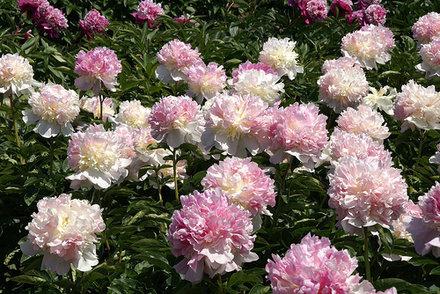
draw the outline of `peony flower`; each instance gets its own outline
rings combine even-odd
[[[175,22],[181,24],[185,24],[194,22],[191,16],[187,15],[180,15],[182,16],[174,17],[173,19]]]
[[[392,221],[397,219],[404,210],[404,205],[408,199],[406,190],[407,186],[399,170],[389,166],[384,166],[380,159],[375,157],[368,157],[364,159],[359,159],[352,157],[346,157],[340,159],[335,168],[329,175],[329,188],[328,193],[330,198],[329,203],[330,207],[336,209],[338,219],[338,223],[347,233],[357,233],[361,232],[363,227],[370,227],[378,224],[384,227],[389,227],[392,223]]]
[[[202,193],[196,192],[187,196],[181,196],[182,209],[174,211],[168,233],[168,238],[173,255],[177,257],[183,256],[183,260],[174,267],[183,279],[196,283],[201,281],[205,272],[212,278],[217,274],[241,270],[242,263],[256,261],[259,257],[252,251],[255,237],[252,233],[253,228],[249,212],[232,203],[228,202],[228,198],[219,190],[209,190]]]
[[[280,77],[276,74],[269,73],[264,70],[260,69],[251,69],[245,70],[239,72],[235,79],[229,81],[235,93],[239,95],[246,95],[255,96],[260,98],[267,103],[271,105],[280,99],[280,93],[284,93],[284,84],[280,81]]]
[[[98,10],[94,9],[93,9],[88,12],[84,18],[84,19],[80,20],[79,23],[80,28],[83,32],[88,38],[91,38],[95,35],[104,33],[108,26],[109,26],[109,22],[107,18],[101,14]]]
[[[370,107],[375,110],[379,109],[390,115],[394,114],[393,107],[394,109],[394,103],[393,99],[396,97],[397,93],[396,89],[388,86],[384,86],[378,90],[372,87],[369,88],[370,92],[367,96],[364,97],[362,103]]]
[[[351,133],[360,134],[365,134],[369,136],[376,141],[381,142],[390,136],[389,130],[385,123],[384,119],[380,113],[365,105],[360,105],[357,109],[349,108],[344,111],[340,115],[337,120],[338,127],[343,130]]]
[[[290,248],[283,258],[275,254],[271,255],[273,260],[269,259],[265,269],[268,274],[267,277],[271,283],[272,293],[277,294],[304,293],[376,293],[373,286],[366,280],[361,282],[361,277],[354,273],[358,265],[356,258],[352,258],[347,250],[338,250],[332,246],[329,239],[324,237],[313,236],[309,233],[303,238],[299,244],[291,244]]]
[[[0,93],[4,94],[10,91],[11,94],[16,95],[25,92],[29,92],[32,87],[35,83],[33,76],[34,75],[32,67],[27,59],[17,54],[5,54],[0,57]]]
[[[210,99],[219,93],[223,91],[226,86],[226,81],[227,79],[225,71],[222,66],[220,66],[216,63],[212,62],[207,65],[203,64],[199,64],[193,65],[183,71],[187,81],[189,88],[190,93],[202,99],[198,99],[200,102],[203,98]]]
[[[349,69],[353,67],[355,67],[359,65],[355,58],[348,57],[341,57],[337,59],[327,60],[325,60],[321,70],[322,73],[325,74],[335,69]]]
[[[121,157],[128,159],[130,159],[132,164],[136,156],[134,137],[135,129],[134,129],[130,126],[123,124],[121,124],[116,126],[113,132],[114,137],[118,142],[120,147],[120,151]]]
[[[327,18],[328,10],[327,1],[323,0],[293,0],[292,3],[299,9],[302,16],[306,24],[310,24],[316,21],[321,21]]]
[[[34,131],[44,137],[48,138],[57,136],[60,132],[66,136],[71,134],[74,130],[71,124],[78,115],[80,111],[79,95],[74,90],[67,90],[60,85],[54,84],[46,84],[40,88],[39,92],[33,92],[27,103],[32,107],[22,112],[24,122],[27,124],[36,124]]]
[[[105,123],[109,118],[109,117],[113,117],[115,114],[115,106],[112,99],[107,97],[105,98],[101,98],[96,96],[94,97],[89,98],[87,97],[83,97],[80,101],[81,109],[82,109],[90,113],[93,113],[95,118],[100,118],[101,116],[101,111],[102,113],[102,119]],[[101,104],[100,99],[104,99],[102,101],[102,111],[101,108]]]
[[[423,44],[420,51],[420,55],[422,59],[422,63],[416,66],[421,71],[426,72],[426,76],[429,78],[435,76],[440,76],[440,39],[436,39],[427,44]]]
[[[431,252],[436,257],[440,257],[440,185],[438,182],[431,188],[429,192],[419,198],[418,204],[421,209],[421,216],[417,218],[413,218],[408,227],[408,231],[411,233],[414,243],[416,252],[421,255],[425,255]]]
[[[436,91],[434,86],[424,87],[416,83],[411,79],[407,84],[402,86],[402,92],[398,92],[394,110],[394,114],[397,119],[403,122],[402,127],[402,132],[409,128],[417,127],[425,130],[434,129],[440,129],[440,94]]]
[[[440,165],[440,148],[440,144],[437,145],[437,150],[435,154],[431,157],[430,156],[429,162],[435,164]],[[440,166],[439,165],[438,169],[440,173]]]
[[[149,123],[151,127],[151,133],[153,138],[159,141],[165,141],[171,148],[176,148],[185,143],[193,144],[196,145],[201,142],[201,135],[204,129],[204,125],[205,123],[201,109],[197,102],[186,96],[168,96],[163,98],[152,107],[151,113],[149,119]]]
[[[136,22],[141,23],[147,22],[147,24],[149,28],[153,28],[155,24],[156,19],[161,15],[164,15],[164,11],[161,4],[159,3],[155,3],[154,1],[150,0],[144,0],[139,3],[139,4],[136,11],[131,14],[135,19]]]
[[[295,103],[279,111],[280,116],[279,121],[274,132],[273,145],[269,147],[271,158],[271,162],[276,163],[280,162],[289,155],[296,157],[306,168],[313,169],[327,143],[328,139],[326,125],[327,117],[319,113],[319,109],[314,103],[302,104]]]
[[[133,128],[147,128],[149,125],[148,121],[151,110],[143,106],[139,100],[134,100],[130,101],[125,101],[120,104],[119,109],[119,113],[115,116],[115,121],[119,123],[125,124]]]
[[[340,15],[342,16],[351,14],[353,10],[353,4],[352,0],[332,0],[332,2],[330,6],[330,11],[335,15]]]
[[[150,127],[146,128],[142,128],[134,130],[133,138],[134,142],[134,148],[137,153],[136,159],[140,160],[145,164],[153,166],[157,166],[164,165],[166,161],[164,157],[173,155],[171,151],[161,148],[157,148],[159,142],[151,136],[151,131]]]
[[[296,42],[292,41],[288,38],[280,39],[274,38],[270,38],[263,44],[263,50],[260,52],[259,61],[270,66],[277,71],[279,76],[287,75],[290,80],[292,80],[296,77],[297,73],[303,73],[303,67],[299,66],[297,61],[298,55],[294,50]]]
[[[30,12],[31,14],[35,12],[39,6],[48,6],[50,5],[48,1],[46,0],[18,0],[18,5],[19,9],[23,12]]]
[[[109,131],[105,131],[102,125],[92,125],[83,132],[81,131],[73,134],[69,140],[68,149],[68,158],[69,167],[76,173],[65,178],[72,181],[71,188],[77,189],[83,186],[93,186],[98,189],[105,189],[110,187],[112,183],[118,183],[124,179],[128,174],[127,167],[131,164],[131,159],[124,156],[126,146],[123,145],[114,132]]]
[[[71,199],[71,194],[62,194],[57,197],[49,198],[45,197],[37,203],[38,212],[32,214],[32,221],[28,224],[26,228],[29,232],[26,242],[20,246],[23,253],[32,256],[38,254],[43,254],[41,269],[47,269],[61,275],[68,273],[71,266],[80,271],[90,271],[93,267],[99,263],[96,251],[96,244],[98,241],[96,234],[105,230],[105,225],[101,213],[101,208],[97,205],[92,205],[86,200]]]
[[[246,62],[239,64],[238,68],[235,68],[232,72],[232,82],[234,83],[238,81],[238,77],[242,72],[250,70],[261,70],[265,72],[267,74],[277,75],[278,74],[276,70],[269,65],[261,62],[255,63],[251,63],[250,61],[246,61]]]
[[[421,44],[429,43],[440,36],[440,13],[435,12],[431,12],[419,18],[412,28],[412,32],[415,39]]]
[[[256,119],[267,109],[267,104],[257,97],[225,94],[220,94],[213,98],[205,105],[204,110],[206,122],[206,128],[202,138],[202,143],[207,151],[214,147],[228,154],[234,156],[243,157],[247,157],[247,151],[254,155],[259,151],[259,145],[257,139],[253,133],[253,129],[256,125]]]
[[[80,76],[75,81],[75,85],[81,90],[87,90],[92,89],[95,94],[98,94],[101,90],[102,84],[111,91],[115,91],[115,87],[117,84],[117,76],[122,70],[122,64],[113,50],[103,47],[97,47],[87,52],[82,50],[76,55],[75,72]]]
[[[352,33],[350,33],[343,37],[341,49],[344,55],[357,59],[360,64],[367,69],[377,69],[377,64],[384,64],[390,60],[391,58],[390,52],[395,46],[393,34],[388,28],[382,26],[366,25],[359,30]]]
[[[266,108],[259,116],[255,118],[255,125],[252,132],[257,141],[260,146],[260,150],[266,150],[266,152],[271,153],[269,149],[277,150],[282,148],[274,140],[277,130],[278,125],[282,119],[284,109],[276,105]]]
[[[209,167],[207,171],[207,175],[202,179],[201,183],[204,189],[219,189],[229,198],[231,202],[238,205],[251,212],[253,217],[262,214],[271,215],[266,206],[274,207],[276,194],[274,190],[274,182],[256,163],[252,162],[250,158],[245,158],[229,157],[222,161]]]
[[[183,80],[186,78],[183,71],[193,65],[200,65],[204,64],[197,49],[192,49],[191,45],[180,41],[176,39],[165,44],[157,54],[157,59],[160,64],[156,70],[156,77],[160,80],[165,83],[175,82]]]
[[[68,23],[67,19],[62,11],[50,5],[41,5],[33,12],[32,17],[33,21],[37,28],[46,33],[51,38],[58,38],[62,30],[68,28]]]
[[[386,21],[387,10],[382,5],[378,4],[372,4],[367,7],[364,12],[365,16],[365,19],[367,24],[378,25],[384,25]]]
[[[318,79],[319,91],[319,96],[320,100],[337,112],[339,112],[349,107],[357,106],[365,95],[367,95],[369,87],[364,71],[356,64],[354,64],[352,59],[342,59],[339,61],[332,61],[324,64],[323,69],[326,72]]]

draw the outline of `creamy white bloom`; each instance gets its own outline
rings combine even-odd
[[[17,94],[21,93],[25,91],[29,91],[35,83],[33,76],[34,75],[32,67],[27,59],[17,54],[5,54],[0,57],[0,93],[5,93],[9,91],[13,94]]]
[[[134,128],[145,128],[149,126],[148,121],[149,116],[151,111],[150,108],[143,107],[139,100],[134,100],[130,101],[123,101],[119,107],[119,112],[116,116],[115,121],[121,123],[122,123]]]
[[[296,42],[292,41],[289,38],[279,39],[271,37],[263,46],[263,49],[260,53],[259,60],[275,69],[281,77],[282,76],[287,75],[290,80],[292,80],[296,77],[297,73],[303,73],[303,67],[298,65],[298,60],[297,62],[298,54],[294,51]]]
[[[396,89],[388,86],[384,86],[386,87],[382,87],[378,90],[373,87],[369,87],[370,93],[364,97],[362,102],[368,106],[375,110],[379,109],[390,115],[394,114],[393,107],[394,109],[394,103],[393,99],[396,97],[397,93]]]

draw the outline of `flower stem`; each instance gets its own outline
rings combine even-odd
[[[365,266],[366,278],[367,280],[371,281],[371,274],[369,258],[369,232],[367,228],[365,227],[363,228],[364,234],[364,262]]]
[[[218,293],[221,294],[225,293],[223,288],[223,284],[221,275],[219,273],[217,276],[218,289]]]
[[[173,177],[174,183],[175,197],[178,202],[179,202],[178,182],[177,175],[177,149],[175,148],[174,147],[172,151],[173,155]]]
[[[21,145],[21,143],[19,137],[18,129],[16,120],[15,116],[15,112],[13,96],[12,92],[11,92],[8,94],[10,103],[11,113],[13,124],[13,128],[15,136],[15,140],[18,147],[22,146]]]

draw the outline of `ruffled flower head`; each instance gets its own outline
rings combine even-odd
[[[50,5],[41,5],[33,12],[32,19],[37,28],[44,32],[51,38],[58,38],[61,32],[68,27],[68,23],[67,19],[64,14],[61,10]]]
[[[9,91],[14,95],[19,94],[23,92],[29,92],[32,87],[35,83],[34,78],[33,68],[32,67],[27,59],[17,54],[5,54],[0,57],[0,93],[5,93]]]
[[[431,12],[419,18],[412,28],[412,32],[415,39],[421,44],[428,43],[437,38],[440,37],[440,13],[435,12]]]
[[[427,77],[440,76],[440,39],[436,39],[429,43],[423,44],[420,51],[420,55],[422,59],[422,63],[416,66],[418,69],[425,72]]]
[[[164,11],[161,4],[159,3],[155,3],[154,1],[150,0],[144,0],[139,3],[139,4],[136,11],[131,14],[135,19],[136,22],[141,23],[147,22],[147,24],[149,28],[153,28],[155,26],[155,22],[156,20],[159,16],[164,14]]]
[[[84,18],[84,19],[80,20],[79,23],[80,28],[83,32],[88,38],[91,38],[95,35],[104,33],[108,26],[109,26],[109,22],[107,18],[101,14],[98,10],[94,9],[93,9],[88,12]]]
[[[384,86],[378,90],[372,87],[369,88],[370,92],[368,95],[363,98],[362,103],[370,107],[375,110],[379,109],[390,115],[394,115],[394,98],[396,97],[397,93],[396,89],[388,86]]]
[[[119,109],[119,113],[115,116],[115,121],[119,123],[125,124],[133,128],[147,128],[149,125],[148,121],[150,113],[150,109],[143,106],[139,100],[133,100],[131,101],[125,101],[120,104]]]
[[[207,65],[203,64],[199,64],[193,65],[184,71],[189,88],[190,93],[202,99],[197,100],[210,99],[219,93],[223,91],[226,86],[226,81],[227,79],[225,71],[222,66],[220,66],[216,63],[212,62]]]
[[[310,24],[317,21],[321,21],[327,18],[328,12],[329,9],[327,5],[327,1],[323,0],[292,0],[293,4],[299,9],[302,16],[306,24]]]

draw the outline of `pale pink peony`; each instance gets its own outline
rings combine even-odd
[[[131,164],[137,155],[134,144],[135,144],[134,139],[135,129],[128,125],[122,124],[118,124],[113,131],[113,133],[115,140],[117,140],[120,147],[119,151],[121,155],[121,157],[126,158],[132,160]]]
[[[32,67],[27,59],[17,54],[5,54],[0,57],[0,93],[3,94],[8,93],[16,95],[22,93],[29,92],[36,83],[34,79],[34,73]]]
[[[412,32],[415,39],[421,44],[428,43],[437,38],[440,37],[440,13],[435,12],[431,12],[419,18],[412,28]]]
[[[233,82],[237,82],[238,80],[239,75],[244,72],[250,70],[261,70],[268,74],[277,75],[277,71],[269,65],[261,62],[255,63],[251,63],[250,61],[246,61],[246,62],[239,64],[238,68],[235,68],[232,72],[232,74]]]
[[[95,35],[104,33],[107,28],[110,24],[107,18],[101,14],[98,10],[94,9],[93,9],[88,12],[84,18],[84,19],[80,20],[79,23],[80,28],[83,32],[88,38],[92,38]]]
[[[166,83],[175,82],[180,81],[185,79],[186,77],[183,71],[193,65],[200,65],[204,64],[197,49],[193,49],[190,44],[187,44],[176,39],[169,42],[162,47],[156,56],[157,59],[160,64],[156,70],[156,77],[162,81]]]
[[[332,0],[330,7],[330,11],[335,15],[337,14],[341,16],[348,15],[349,15],[352,13],[353,9],[353,4],[352,0]]]
[[[268,148],[272,152],[271,161],[277,164],[290,155],[296,157],[307,169],[313,169],[328,141],[328,132],[326,128],[327,117],[319,113],[319,109],[314,103],[302,104],[295,103],[281,110],[279,121],[276,127],[273,139],[273,145]]]
[[[323,71],[327,71],[318,79],[319,93],[320,100],[337,112],[339,112],[349,107],[357,106],[362,100],[362,98],[368,94],[369,86],[364,72],[360,66],[353,63],[353,59],[339,59],[335,61],[330,61],[324,64]]]
[[[407,84],[402,86],[402,90],[397,96],[394,110],[394,114],[397,119],[403,122],[402,127],[402,132],[409,128],[414,128],[414,126],[425,130],[436,129],[440,129],[440,93],[437,93],[434,86],[424,87],[411,80]]]
[[[376,157],[370,157],[363,159],[359,159],[352,157],[346,157],[340,159],[335,168],[329,175],[329,186],[328,193],[330,198],[329,202],[329,206],[335,209],[338,217],[338,224],[347,232],[356,234],[361,233],[363,227],[370,227],[378,224],[384,227],[389,227],[404,211],[404,206],[408,200],[407,186],[399,170],[388,166],[384,166],[380,159]]]
[[[71,124],[80,113],[80,102],[78,94],[72,90],[67,90],[60,85],[54,84],[46,84],[41,87],[38,92],[34,92],[29,99],[28,102],[31,108],[23,111],[23,119],[26,124],[36,124],[34,131],[42,136],[46,138],[54,137],[61,133],[66,136],[71,134],[74,130]]]
[[[98,94],[101,90],[102,84],[111,91],[116,91],[115,87],[117,84],[117,76],[122,72],[122,64],[113,50],[103,47],[97,47],[87,52],[82,50],[76,55],[75,72],[80,76],[75,81],[75,85],[81,90],[87,90],[92,89],[95,94]]]
[[[255,119],[255,125],[253,128],[253,132],[254,136],[257,140],[260,146],[260,151],[266,150],[269,154],[270,152],[269,148],[274,150],[282,148],[273,139],[276,134],[278,125],[282,118],[283,108],[279,108],[279,105],[268,107],[268,108],[257,117]]]
[[[395,47],[394,36],[390,29],[382,26],[366,25],[359,30],[352,33],[350,33],[343,37],[341,49],[344,55],[357,59],[360,64],[367,69],[377,69],[377,64],[384,64],[391,59],[390,51]]]
[[[144,0],[139,3],[139,4],[136,11],[131,14],[135,19],[136,22],[141,23],[147,22],[147,24],[149,28],[153,28],[155,26],[155,22],[157,18],[161,15],[164,15],[164,11],[161,4],[159,3],[155,3],[154,1],[150,0]]]
[[[105,225],[102,217],[101,208],[97,205],[92,205],[86,200],[71,199],[71,194],[62,194],[57,197],[49,198],[45,197],[37,203],[38,213],[33,213],[32,220],[26,228],[29,232],[26,242],[20,246],[23,253],[32,256],[38,254],[43,254],[41,269],[47,269],[61,275],[68,273],[71,266],[80,271],[89,271],[99,263],[96,253],[96,244],[98,241],[96,234],[105,230]]]
[[[18,0],[18,5],[19,9],[23,12],[30,12],[31,14],[35,12],[36,9],[40,6],[48,6],[50,5],[48,1],[46,0]]]
[[[374,110],[370,107],[365,105],[359,105],[357,109],[349,108],[342,112],[336,121],[340,129],[351,133],[360,134],[365,134],[369,136],[376,141],[381,142],[389,137],[390,133],[388,128],[385,123],[383,116],[378,112]]]
[[[325,74],[335,69],[351,69],[349,68],[355,67],[359,65],[355,59],[351,57],[340,57],[337,59],[328,60],[324,61],[324,63],[321,69],[322,73]]]
[[[292,3],[299,9],[302,16],[306,24],[310,24],[316,21],[321,21],[327,18],[328,11],[329,9],[327,5],[327,1],[323,0],[293,0]]]
[[[384,6],[383,6],[379,4],[372,4],[367,7],[364,12],[365,14],[365,19],[367,24],[378,25],[384,25],[386,21],[387,11]]]
[[[274,254],[272,256],[273,261],[269,259],[265,269],[268,274],[267,277],[271,283],[272,293],[277,294],[308,293],[376,293],[372,285],[367,281],[361,281],[361,277],[354,273],[358,265],[356,258],[352,258],[347,250],[338,250],[332,246],[329,239],[324,237],[312,236],[310,233],[303,238],[299,244],[291,244],[290,248],[283,258]]]
[[[93,97],[85,97],[81,98],[80,102],[81,106],[81,109],[93,114],[95,118],[100,118],[100,117],[102,113],[102,119],[105,123],[111,116],[112,118],[115,114],[115,106],[112,99],[108,97],[100,97],[97,96]],[[101,104],[100,99],[102,99],[102,111],[101,108]]]
[[[121,103],[119,107],[119,111],[114,120],[118,123],[125,124],[133,128],[147,128],[149,125],[148,121],[151,109],[143,106],[139,100],[134,100],[130,101],[125,101]]]
[[[276,194],[274,190],[274,182],[256,163],[252,162],[250,158],[244,158],[230,157],[208,168],[206,176],[202,179],[201,183],[204,189],[214,189],[218,188],[229,198],[231,202],[236,204],[250,211],[253,217],[262,214],[271,215],[266,206],[274,207],[276,202]]]
[[[127,167],[131,164],[131,159],[125,155],[126,147],[125,143],[122,143],[114,132],[105,130],[102,125],[92,125],[85,130],[73,134],[69,141],[67,152],[69,167],[76,173],[65,178],[72,181],[70,186],[75,189],[82,187],[93,186],[98,189],[105,189],[110,187],[112,183],[120,183],[128,174]]]
[[[201,137],[205,123],[201,109],[197,102],[186,96],[168,96],[163,98],[153,106],[149,118],[149,123],[151,127],[151,133],[154,139],[167,143],[170,147],[174,148],[178,147],[184,143],[188,143],[196,145],[201,142]]]
[[[49,37],[54,38],[58,38],[61,32],[68,27],[68,23],[67,19],[62,11],[50,5],[39,5],[32,15],[32,19],[37,28],[46,33]]]
[[[416,252],[421,255],[425,255],[431,252],[436,257],[440,257],[440,185],[438,182],[431,188],[429,192],[419,198],[418,204],[421,209],[421,217],[417,218],[413,218],[408,227],[408,231],[411,233],[414,243]]]
[[[426,73],[426,76],[429,78],[435,76],[440,76],[440,39],[435,39],[429,43],[423,44],[420,51],[420,55],[422,59],[422,63],[416,66],[418,69]]]
[[[225,94],[221,94],[208,101],[209,103],[205,104],[204,110],[206,122],[206,128],[202,138],[202,144],[208,152],[212,147],[219,149],[232,156],[247,157],[247,151],[254,155],[260,150],[257,139],[254,134],[253,130],[256,126],[256,120],[265,110],[269,106],[258,97]]]
[[[250,250],[253,249],[255,237],[252,233],[253,228],[249,212],[229,202],[227,197],[219,190],[209,190],[202,193],[196,192],[187,196],[181,196],[182,209],[174,211],[168,234],[168,238],[173,255],[177,257],[183,256],[183,260],[174,267],[182,278],[194,283],[201,282],[204,273],[208,274],[211,278],[218,274],[240,270],[243,263],[257,260],[258,256]]]
[[[203,64],[199,64],[193,65],[183,71],[186,77],[186,82],[188,83],[190,94],[194,95],[199,98],[198,101],[205,99],[210,99],[219,93],[223,91],[226,86],[226,82],[227,78],[225,71],[222,66],[221,66],[216,63],[212,62],[207,65]]]

